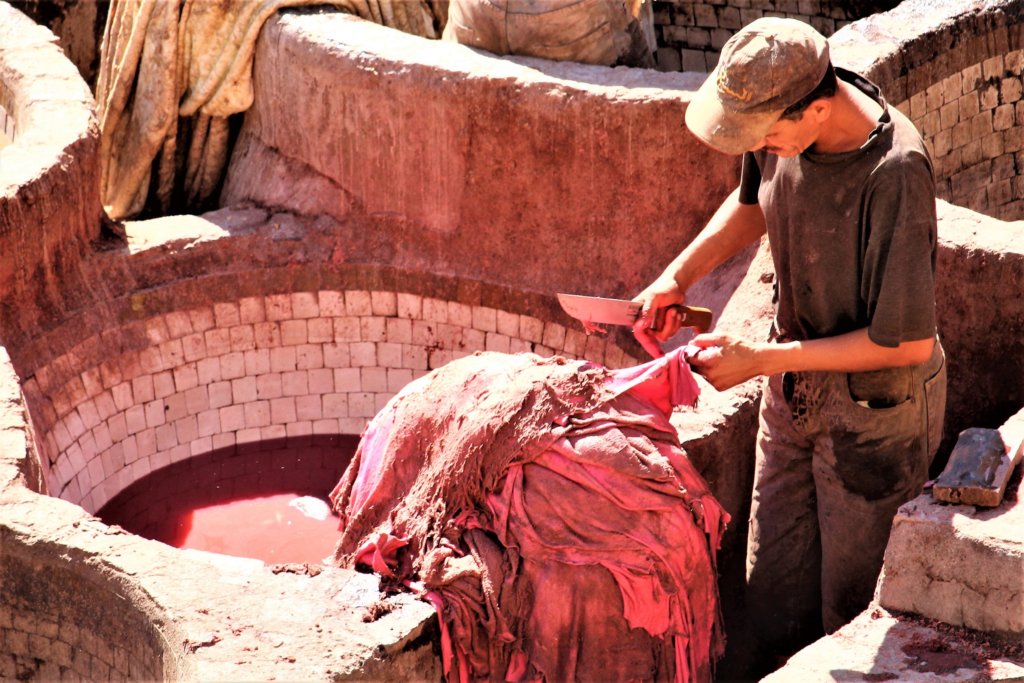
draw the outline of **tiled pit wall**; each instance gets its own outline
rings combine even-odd
[[[658,69],[665,71],[695,71],[710,72],[717,63],[721,49],[727,40],[742,27],[759,18],[768,16],[793,18],[809,23],[825,36],[829,36],[843,26],[869,13],[870,9],[864,6],[878,3],[863,3],[851,11],[850,3],[836,3],[822,0],[653,0],[654,23],[658,46],[657,53]]]
[[[94,513],[131,483],[162,466],[214,450],[258,442],[336,434],[359,434],[372,416],[408,382],[452,360],[477,351],[522,352],[590,359],[617,368],[638,362],[605,338],[526,315],[402,292],[349,290],[272,294],[157,316],[133,323],[150,341],[150,347],[113,356],[96,352],[113,337],[89,338],[40,369],[23,386],[40,441],[49,492]]]

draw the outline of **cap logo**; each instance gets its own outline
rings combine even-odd
[[[731,89],[727,82],[727,70],[720,67],[716,82],[719,92],[730,96],[741,102],[746,103],[750,101],[753,95],[751,89],[743,88],[739,91]]]

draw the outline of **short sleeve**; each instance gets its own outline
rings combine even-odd
[[[745,152],[742,158],[740,184],[738,200],[741,204],[748,205],[753,205],[758,203],[758,193],[762,177],[760,168],[753,153],[749,152]]]
[[[934,182],[929,161],[921,155],[913,154],[898,160],[891,160],[872,178],[872,186],[865,209],[868,228],[860,293],[867,304],[869,337],[880,346],[895,347],[901,342],[925,339],[935,335],[936,326],[934,283],[937,231]]]

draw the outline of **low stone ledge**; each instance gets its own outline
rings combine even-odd
[[[133,609],[144,615],[163,640],[164,674],[175,680],[192,681],[283,680],[319,680],[440,679],[440,660],[434,649],[436,615],[432,606],[407,594],[386,597],[380,592],[377,576],[321,566],[271,567],[260,561],[191,550],[177,550],[106,525],[69,503],[13,487],[0,492],[0,557],[9,558],[0,564],[0,577],[19,556],[37,567],[38,589],[45,594],[49,566],[81,583],[84,591],[94,591],[95,610],[122,610],[122,606],[105,598],[107,592],[129,599]],[[32,609],[30,595],[24,607]]]
[[[899,681],[903,683],[973,683],[977,681],[1020,681],[1024,675],[1024,661],[1017,656],[1007,656],[1000,647],[990,645],[985,638],[975,638],[969,633],[944,628],[913,617],[899,617],[875,606],[864,612],[853,621],[836,632],[819,640],[792,656],[782,668],[762,679],[762,683],[833,683],[837,681]]]
[[[926,493],[901,507],[894,521],[877,590],[878,604],[888,609],[915,613],[951,624],[987,632],[1022,635],[1024,631],[1024,553],[1020,531],[1024,526],[1024,507],[1013,490],[998,508],[977,509],[972,506],[937,503]]]

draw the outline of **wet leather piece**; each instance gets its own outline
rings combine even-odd
[[[339,565],[374,570],[394,586],[414,590],[436,607],[441,624],[443,665],[448,681],[611,680],[709,681],[724,646],[717,591],[715,556],[728,517],[683,452],[669,417],[675,405],[694,405],[699,391],[680,350],[647,364],[614,372],[591,363],[523,354],[480,353],[454,361],[409,385],[370,422],[352,463],[330,497],[342,520],[335,560]]]

